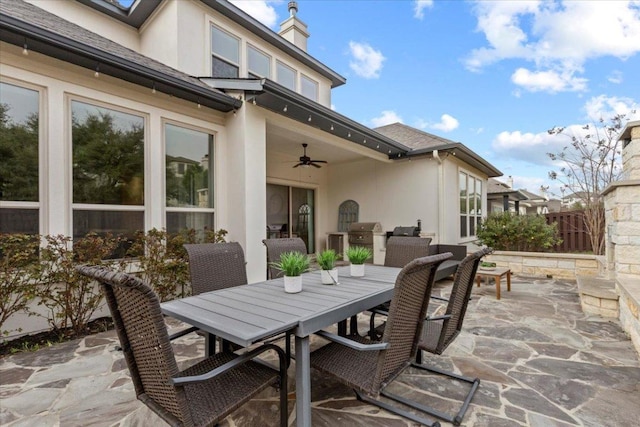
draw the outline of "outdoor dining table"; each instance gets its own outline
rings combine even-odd
[[[338,285],[322,285],[319,271],[302,274],[303,289],[300,293],[290,294],[284,292],[283,278],[279,278],[210,292],[167,302],[161,304],[162,313],[199,328],[204,331],[245,347],[285,331],[292,331],[295,338],[296,391],[296,426],[311,426],[310,335],[318,331],[391,299],[396,278],[401,269],[367,264],[364,277],[349,277],[349,267],[340,267]]]

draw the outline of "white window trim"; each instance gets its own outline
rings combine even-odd
[[[238,67],[238,76],[241,76],[241,66],[240,62],[242,61],[242,39],[236,36],[229,31],[225,29],[220,26],[215,24],[211,21],[209,21],[209,33],[208,38],[209,50],[211,57],[215,57],[226,62],[234,65]],[[213,49],[212,38],[213,36],[212,31],[214,27],[218,30],[226,34],[233,39],[237,40],[238,44],[238,63],[230,59],[214,53]],[[209,60],[209,65],[210,75],[213,75],[213,65],[211,60]]]
[[[276,60],[276,65],[275,69],[276,73],[275,77],[275,81],[283,86],[285,86],[279,81],[278,68],[278,64],[279,64],[293,71],[294,75],[294,88],[290,90],[292,90],[296,92],[299,92],[299,74],[297,70],[293,67],[290,66],[284,62],[280,60]]]
[[[304,97],[304,94],[302,94],[302,83],[303,79],[305,79],[314,84],[315,84],[315,98],[308,98],[315,102],[318,102],[319,98],[319,93],[320,83],[314,79],[308,76],[303,73],[300,73],[300,92]]]
[[[460,211],[460,207],[458,204],[458,236],[461,242],[468,242],[477,240],[477,222],[475,229],[475,234],[471,235],[468,218],[472,216],[475,218],[486,218],[486,200],[484,196],[485,192],[485,184],[486,180],[467,170],[460,168],[458,170],[458,179],[460,178],[460,174],[465,174],[467,177],[467,202],[469,199],[469,178],[473,178],[482,184],[482,188],[480,194],[480,199],[483,207],[481,215],[475,214],[471,215],[468,211],[465,215],[467,218],[467,236],[463,237],[461,235],[460,222],[460,218],[463,214]],[[457,191],[459,201],[460,182],[458,181]],[[469,212],[469,207],[467,204],[467,209]],[[475,188],[474,193],[475,195]]]
[[[257,47],[249,42],[246,42],[246,65],[247,63],[246,69],[247,69],[246,73],[247,77],[251,77],[248,74],[253,72],[250,70],[249,57],[249,49],[253,49],[267,57],[269,65],[269,71],[270,75],[268,76],[261,75],[257,73],[252,73],[259,76],[267,78],[272,79],[274,74],[273,69],[273,57],[267,53],[263,50]]]
[[[148,204],[151,196],[149,188],[149,183],[148,176],[150,169],[150,155],[151,150],[149,138],[150,118],[148,113],[92,98],[83,97],[78,95],[65,94],[67,114],[65,126],[68,130],[68,142],[66,146],[69,154],[65,157],[68,159],[67,174],[68,178],[67,191],[71,207],[69,215],[67,227],[70,236],[73,236],[75,231],[73,225],[74,211],[79,210],[104,211],[139,211],[144,212],[143,219],[143,230],[146,231],[149,227],[149,213]],[[73,156],[72,103],[75,101],[132,115],[137,116],[143,119],[144,132],[143,137],[143,147],[144,151],[143,156],[143,170],[144,186],[143,190],[144,204],[140,205],[120,205],[73,203]]]
[[[48,145],[46,142],[46,129],[48,125],[48,119],[45,106],[47,101],[46,96],[47,92],[45,87],[33,84],[33,83],[17,79],[2,75],[0,75],[0,82],[29,90],[37,91],[38,95],[38,195],[38,202],[16,201],[0,201],[0,208],[13,209],[38,209],[38,228],[39,234],[43,235],[48,234],[48,227],[47,214],[48,210],[47,197],[47,180],[48,170],[47,165]]]

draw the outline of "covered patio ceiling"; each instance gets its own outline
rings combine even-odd
[[[214,88],[227,93],[238,91],[244,92],[246,102],[250,102],[278,114],[313,128],[318,129],[342,140],[348,145],[357,146],[386,156],[390,159],[402,158],[407,156],[409,148],[355,121],[274,82],[268,79],[227,79],[203,77],[199,79]]]

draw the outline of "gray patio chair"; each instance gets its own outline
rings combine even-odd
[[[287,426],[287,382],[286,359],[284,352],[276,345],[263,345],[241,355],[230,352],[218,353],[182,371],[178,367],[157,296],[147,284],[135,276],[111,271],[104,267],[81,266],[77,268],[80,273],[99,282],[105,295],[134,385],[137,398],[172,426],[214,426],[269,385],[280,387],[280,426]],[[253,359],[269,350],[277,352],[279,360],[279,370],[274,369],[259,361]]]
[[[405,237],[399,236],[390,236],[386,243],[386,249],[384,265],[386,266],[402,268],[414,259],[424,257],[429,255],[429,246],[432,239],[410,236]]]
[[[436,426],[441,424],[427,419],[379,399],[380,395],[389,396],[385,389],[409,364],[416,355],[418,342],[421,335],[430,294],[438,266],[452,254],[441,254],[416,259],[404,267],[398,275],[383,336],[380,341],[370,341],[363,337],[357,336],[344,337],[323,331],[317,334],[333,342],[311,353],[311,366],[323,373],[334,376],[337,380],[354,389],[359,399],[395,413],[422,424]]]
[[[184,244],[189,260],[190,277],[192,288],[192,293],[196,295],[202,293],[248,284],[244,253],[240,244],[236,242],[218,243]],[[212,335],[206,334],[208,354],[215,354],[216,337]],[[229,344],[222,342],[223,346]]]
[[[236,242],[229,242],[227,243],[219,243],[185,244],[184,246],[188,254],[192,289],[194,295],[206,292],[247,284],[247,278],[244,253],[240,244]]]
[[[263,239],[262,242],[266,247],[267,251],[267,280],[282,277],[283,272],[272,266],[272,262],[278,262],[282,253],[289,252],[299,252],[306,255],[308,253],[306,245],[300,237],[295,238]]]
[[[440,355],[455,339],[461,330],[474,282],[477,269],[482,257],[492,252],[492,248],[484,248],[464,258],[457,269],[445,314],[440,316],[427,317],[424,323],[416,355],[416,363],[412,363],[413,367],[449,377],[471,384],[471,388],[467,394],[459,411],[453,416],[423,405],[417,407],[407,403],[409,405],[452,423],[456,426],[460,424],[480,383],[479,378],[470,378],[437,368],[422,364],[422,350]],[[376,330],[377,334],[381,333],[385,326],[381,325]],[[389,396],[394,399],[400,396]]]

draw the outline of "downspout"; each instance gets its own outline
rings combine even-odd
[[[441,244],[444,230],[443,219],[445,218],[444,209],[444,177],[443,160],[440,158],[438,150],[433,150],[433,156],[438,162],[438,231],[437,244]]]

